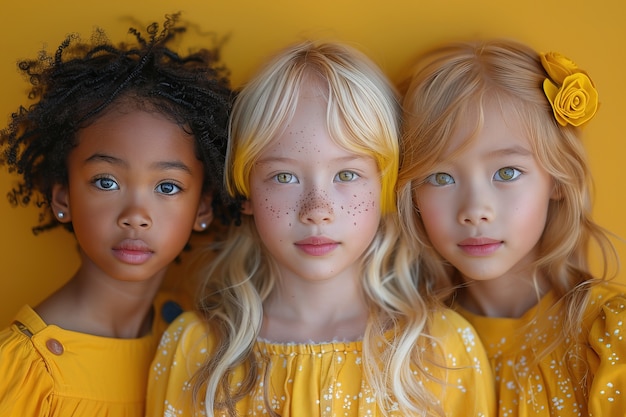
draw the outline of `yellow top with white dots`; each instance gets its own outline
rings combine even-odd
[[[555,296],[551,293],[542,298],[536,306],[519,318],[494,318],[475,315],[460,308],[456,309],[475,327],[487,350],[494,373],[498,402],[498,416],[505,417],[530,416],[595,416],[599,417],[624,416],[626,412],[626,314],[626,296],[623,289],[616,284],[603,283],[592,287],[587,307],[578,333],[580,348],[577,353],[562,343],[535,364],[532,351],[538,352],[545,348],[562,326],[564,312],[550,309],[555,303]],[[581,359],[576,366],[576,358]]]
[[[261,376],[251,393],[237,403],[238,416],[266,415],[268,406],[283,417],[343,416],[347,417],[384,415],[378,407],[376,397],[362,376],[362,341],[301,344],[280,344],[257,340],[254,347],[255,355],[264,357],[259,374],[263,376],[268,366],[267,388]],[[436,376],[443,378],[443,383],[416,377],[416,383],[423,383],[434,394],[449,416],[492,416],[495,411],[494,385],[485,351],[470,325],[452,310],[445,310],[434,314],[431,326],[431,335],[438,339],[445,352],[446,371],[437,366]],[[215,338],[195,313],[185,313],[172,323],[164,334],[151,368],[148,385],[147,416],[205,416],[203,392],[194,405],[192,376],[202,365],[215,342]],[[243,369],[235,371],[233,382],[241,381]],[[224,411],[216,410],[215,416],[225,415]],[[390,410],[388,415],[401,415]]]

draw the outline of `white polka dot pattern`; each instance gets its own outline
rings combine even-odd
[[[270,366],[269,377],[270,387],[265,387],[263,380],[259,379],[253,392],[236,404],[240,416],[266,416],[269,407],[284,417],[330,416],[337,417],[382,416],[375,394],[362,377],[362,345],[361,341],[312,344],[280,344],[258,341],[255,346],[255,354],[269,358],[269,365],[261,365],[261,376],[265,366]],[[439,398],[450,416],[472,416],[481,417],[493,415],[495,400],[488,360],[483,347],[470,325],[453,311],[445,311],[433,320],[432,333],[446,348],[447,374],[437,374],[447,380],[446,388],[430,380],[416,382],[427,386]],[[162,339],[150,373],[148,393],[147,415],[168,417],[205,416],[204,405],[201,401],[194,405],[191,378],[202,364],[214,343],[197,316],[192,313],[185,313],[174,321]],[[238,369],[233,381],[241,380],[243,371]],[[391,416],[398,416],[392,404]]]

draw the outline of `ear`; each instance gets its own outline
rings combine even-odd
[[[253,209],[250,200],[247,199],[243,201],[241,205],[241,213],[248,215],[253,215]]]
[[[213,220],[212,197],[209,195],[203,195],[200,200],[193,228],[194,231],[201,232],[206,230],[208,226]]]
[[[68,186],[60,184],[55,184],[52,189],[52,193],[50,205],[54,215],[60,223],[67,223],[71,222],[71,214],[69,200],[69,193]]]

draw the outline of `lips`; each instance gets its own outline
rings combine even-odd
[[[121,261],[128,264],[137,265],[143,264],[151,258],[154,252],[152,251],[144,241],[137,239],[125,239],[118,245],[113,248],[113,252],[116,258]]]
[[[487,256],[492,254],[496,252],[502,245],[504,241],[487,238],[469,238],[462,241],[457,246],[467,254],[473,256]]]
[[[323,256],[331,252],[339,246],[339,243],[331,239],[323,237],[317,236],[315,237],[310,237],[297,242],[295,242],[296,247],[305,253],[312,256]]]

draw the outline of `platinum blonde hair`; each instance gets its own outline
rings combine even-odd
[[[338,145],[355,153],[371,156],[377,161],[381,176],[381,205],[382,217],[377,234],[361,259],[364,291],[370,307],[370,317],[364,337],[363,365],[364,375],[374,392],[380,393],[378,399],[381,410],[390,410],[397,405],[409,415],[441,414],[430,394],[416,380],[416,373],[425,373],[421,364],[424,350],[433,350],[431,341],[425,342],[428,307],[413,278],[409,258],[396,255],[400,235],[395,207],[395,187],[399,162],[399,130],[400,110],[396,91],[382,72],[370,59],[351,47],[331,42],[304,42],[288,47],[270,60],[243,88],[236,100],[231,121],[225,185],[233,196],[245,198],[249,195],[249,177],[252,166],[264,149],[287,125],[294,113],[300,91],[305,83],[314,83],[327,98],[328,132]],[[253,218],[245,216],[240,227],[233,227],[216,258],[200,271],[204,284],[198,309],[219,341],[196,378],[196,394],[205,388],[205,406],[207,415],[212,416],[218,410],[234,416],[237,402],[251,391],[258,378],[267,378],[267,372],[259,376],[259,359],[253,351],[262,323],[264,301],[276,285],[277,271],[270,255],[265,250],[257,233]],[[238,386],[231,385],[232,373],[243,366],[246,377]],[[381,348],[380,340],[389,340],[388,331],[401,322],[403,330],[394,332],[388,345]],[[425,355],[436,363],[435,355]],[[427,344],[429,349],[419,349]],[[269,414],[275,413],[267,406]]]

